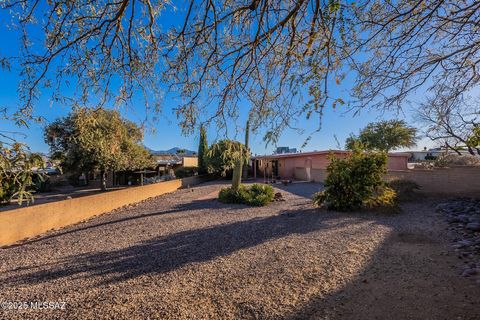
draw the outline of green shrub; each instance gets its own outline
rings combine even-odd
[[[198,174],[198,168],[196,167],[181,167],[175,170],[175,176],[178,178],[183,178],[193,176]]]
[[[226,203],[239,203],[248,205],[253,206],[264,206],[268,204],[273,201],[274,195],[274,190],[270,185],[254,184],[250,186],[241,185],[237,191],[235,191],[230,187],[224,188],[220,190],[219,197],[219,201]]]
[[[241,186],[240,187],[238,191],[234,191],[231,187],[223,188],[220,190],[219,195],[219,201],[223,203],[241,203],[240,198],[241,200],[240,194],[240,190],[244,188],[245,187]]]
[[[332,158],[330,163],[327,168],[327,177],[325,183],[325,190],[315,194],[313,200],[316,205],[325,207],[332,210],[345,211],[355,210],[364,207],[389,206],[394,204],[396,195],[395,191],[387,186],[383,180],[386,170],[387,155],[383,153],[374,153],[354,152],[352,155],[344,159]]]

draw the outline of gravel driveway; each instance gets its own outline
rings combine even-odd
[[[434,200],[404,204],[402,213],[394,215],[376,214],[343,214],[312,209],[309,196],[321,187],[312,183],[294,184],[281,188],[286,201],[259,208],[222,204],[214,199],[223,183],[213,182],[190,189],[186,189],[152,199],[31,240],[17,246],[0,249],[0,301],[5,309],[0,309],[0,319],[210,319],[214,318],[305,319],[480,319],[480,286],[470,279],[459,277],[457,269],[459,261],[449,247],[445,235],[446,225],[434,210]],[[14,302],[58,302],[46,308],[10,310]]]

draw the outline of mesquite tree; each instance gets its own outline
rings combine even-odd
[[[480,127],[480,108],[479,104],[466,98],[462,95],[452,97],[448,94],[444,94],[443,91],[437,93],[434,97],[430,97],[422,106],[419,110],[418,115],[419,122],[423,124],[425,135],[434,141],[438,141],[446,147],[457,152],[459,155],[461,149],[466,149],[472,155],[480,155],[480,141],[477,137]]]
[[[324,107],[337,107],[347,102],[353,107],[375,106],[382,109],[399,109],[418,89],[433,90],[442,85],[452,89],[444,93],[453,97],[456,91],[467,92],[479,85],[480,44],[480,0],[419,0],[415,1],[369,0],[359,2],[343,0],[203,0],[173,1],[147,0],[92,1],[78,0],[73,1],[3,0],[0,5],[12,16],[13,30],[19,30],[22,48],[15,57],[0,57],[1,65],[16,64],[22,72],[19,90],[22,106],[18,113],[22,117],[30,116],[41,89],[48,87],[54,101],[83,103],[94,95],[93,101],[103,104],[109,101],[120,103],[128,102],[139,92],[147,102],[148,114],[159,109],[161,89],[165,87],[180,98],[175,112],[185,133],[191,133],[200,122],[208,123],[215,121],[218,127],[226,130],[246,101],[255,116],[251,119],[252,131],[264,127],[266,141],[276,141],[284,128],[294,127],[299,118],[321,115]],[[349,102],[336,95],[332,88],[340,85],[348,72],[355,82]],[[75,82],[76,94],[65,97],[64,90],[71,82]],[[175,22],[169,22],[166,16],[172,16]]]
[[[382,121],[368,124],[365,128],[361,130],[358,136],[352,135],[346,140],[346,149],[355,150],[358,146],[362,149],[387,152],[404,147],[414,147],[417,140],[417,129],[408,125],[402,120],[389,120],[387,121]]]
[[[150,154],[141,143],[143,136],[141,129],[133,123],[120,117],[120,114],[116,111],[101,109],[76,108],[69,116],[55,121],[45,128],[45,141],[50,146],[51,152],[55,157],[61,160],[61,164],[66,170],[74,173],[100,171],[101,183],[101,189],[106,191],[106,171],[132,170],[141,169],[155,166],[155,162]]]

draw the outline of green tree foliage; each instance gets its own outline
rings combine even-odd
[[[332,157],[327,169],[328,174],[325,183],[325,189],[314,195],[314,203],[319,206],[323,206],[329,209],[341,211],[347,211],[359,209],[363,207],[372,207],[390,205],[394,205],[395,195],[395,191],[387,186],[383,180],[386,170],[387,157],[385,153],[376,153],[354,152],[351,156],[341,159]]]
[[[232,174],[232,186],[235,190],[239,188],[241,182],[242,164],[248,161],[249,157],[249,152],[243,144],[237,141],[227,140],[221,140],[211,146],[208,153],[208,172],[220,174],[224,176],[231,172]]]
[[[20,48],[8,62],[0,56],[0,65],[18,64],[21,78],[18,89],[21,100],[20,115],[30,115],[43,87],[47,87],[55,99],[65,98],[65,84],[74,81],[79,93],[71,101],[82,104],[90,95],[103,94],[100,103],[129,100],[142,93],[148,105],[158,109],[161,89],[165,87],[164,78],[169,89],[183,98],[176,110],[183,130],[188,133],[197,127],[200,116],[216,121],[219,127],[228,127],[246,101],[252,105],[254,116],[251,125],[254,130],[261,126],[266,130],[266,139],[277,140],[282,130],[301,118],[321,115],[324,107],[339,107],[345,103],[338,95],[338,87],[348,73],[355,83],[349,103],[355,107],[375,106],[382,110],[398,109],[417,92],[442,92],[451,97],[478,88],[480,61],[478,22],[479,2],[472,0],[387,1],[383,0],[358,1],[338,0],[325,1],[311,0],[240,0],[218,1],[200,0],[178,1],[68,1],[54,0],[41,2],[25,0],[3,0],[0,5],[11,18],[12,30],[22,30]],[[175,23],[168,23],[164,16],[175,15]],[[216,108],[212,108],[212,101],[216,101]]]
[[[199,172],[202,173],[207,172],[207,162],[208,144],[205,127],[202,124],[200,127],[200,135],[198,151],[198,162]]]
[[[417,140],[417,129],[409,126],[402,120],[390,120],[386,121],[382,121],[368,124],[365,128],[361,130],[358,136],[351,135],[346,141],[346,149],[351,150],[373,150],[387,152],[403,147],[410,147],[414,146]]]
[[[43,159],[39,154],[33,153],[29,153],[23,144],[15,143],[10,147],[6,147],[0,143],[0,203],[8,203],[11,199],[17,197],[19,205],[25,200],[28,202],[33,200],[33,195],[28,189],[33,183],[32,178],[34,174],[33,169],[43,166]]]
[[[141,129],[133,122],[123,119],[117,111],[100,108],[95,110],[86,108],[76,108],[69,116],[55,121],[45,128],[45,141],[50,147],[52,154],[61,161],[62,167],[67,171],[78,173],[83,172],[100,171],[102,181],[101,186],[104,191],[106,188],[106,171],[113,171],[142,169],[156,165],[153,158],[141,143],[143,136]]]

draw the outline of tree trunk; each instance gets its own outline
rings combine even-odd
[[[101,171],[100,173],[101,179],[101,189],[102,191],[106,191],[107,189],[107,173],[105,171]]]
[[[232,189],[236,191],[239,189],[241,183],[242,173],[243,162],[242,159],[240,159],[236,161],[235,166],[233,171],[232,184]]]
[[[472,148],[469,146],[467,146],[468,151],[471,155],[475,156],[475,152],[474,152],[473,148]]]

